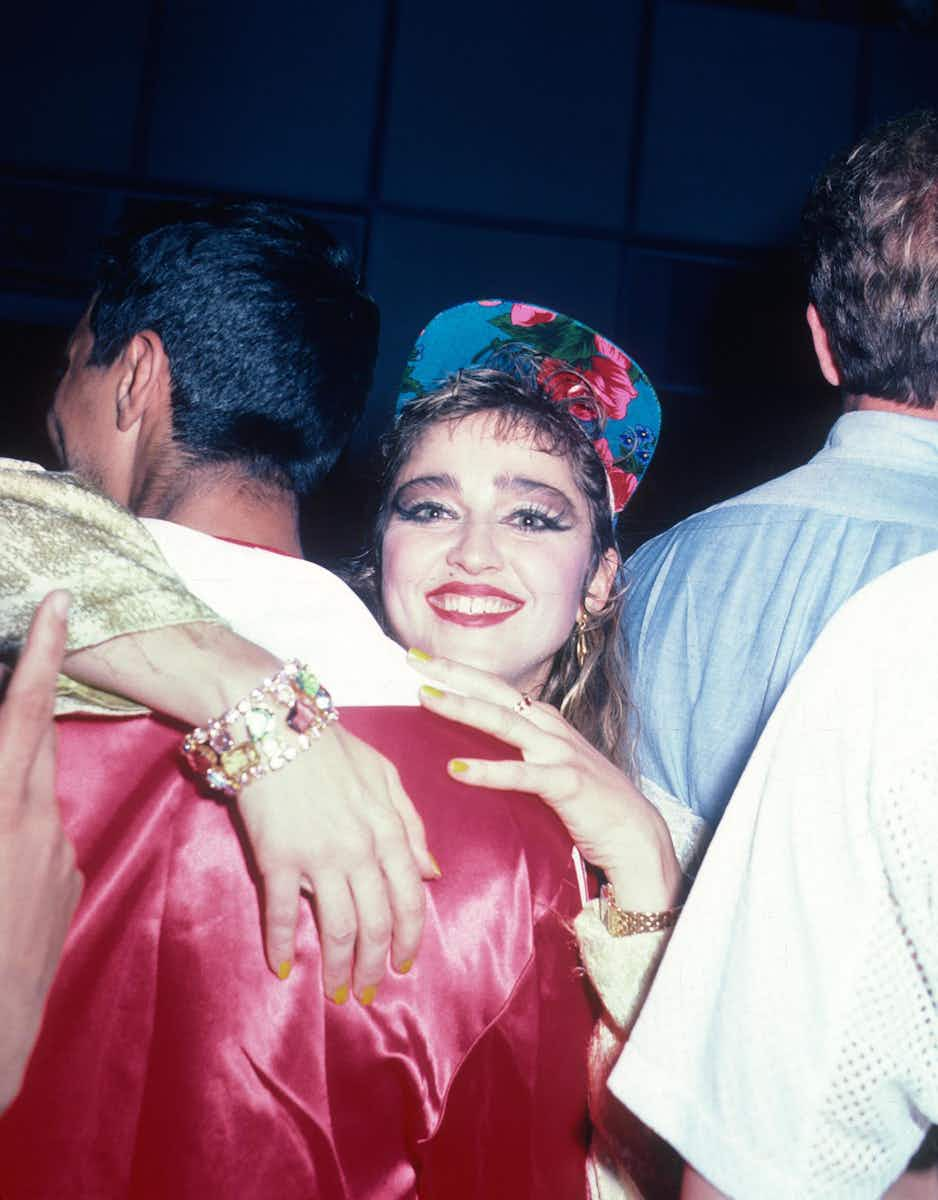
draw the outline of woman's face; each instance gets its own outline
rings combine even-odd
[[[568,638],[587,590],[591,610],[604,604],[616,570],[614,556],[607,557],[590,577],[591,531],[588,506],[565,459],[540,450],[517,429],[507,441],[492,435],[493,415],[482,412],[457,422],[442,421],[428,428],[394,481],[389,519],[382,546],[382,599],[391,632],[402,644],[493,672],[522,690],[536,692],[544,682],[554,653]]]

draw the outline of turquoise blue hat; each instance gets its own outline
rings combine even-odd
[[[660,426],[660,405],[648,377],[635,361],[612,342],[571,317],[534,304],[498,300],[478,300],[446,309],[431,320],[411,350],[398,396],[398,411],[409,401],[434,391],[459,370],[480,367],[502,370],[538,387],[555,401],[566,406],[590,438],[607,471],[614,511],[617,515],[628,502],[643,477],[657,445]]]

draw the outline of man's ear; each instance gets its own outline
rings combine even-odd
[[[584,600],[584,607],[590,613],[599,613],[607,603],[615,581],[620,560],[616,551],[611,548],[605,551],[588,586]]]
[[[169,363],[161,338],[154,331],[146,330],[134,335],[121,354],[122,370],[119,377],[117,404],[117,426],[123,432],[127,432],[148,413],[153,415],[158,408],[168,402],[171,389]]]
[[[822,373],[827,382],[834,386],[839,387],[841,383],[841,373],[832,353],[827,332],[813,303],[809,303],[806,313],[807,320],[811,333],[816,356]]]

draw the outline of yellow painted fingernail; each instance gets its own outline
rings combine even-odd
[[[282,981],[286,980],[290,975],[292,968],[292,963],[290,959],[285,959],[280,964],[277,970],[278,978]]]
[[[363,1006],[369,1006],[374,1000],[377,993],[377,987],[374,985],[367,985],[361,992],[358,997],[360,1002]]]
[[[422,685],[420,691],[429,698],[438,699],[444,698],[445,694],[443,691],[431,685]]]
[[[448,763],[451,773],[456,774],[466,773],[470,768],[468,763],[462,760],[454,759]]]
[[[401,963],[396,969],[399,974],[405,974],[409,973],[413,966],[413,959],[407,959]]]
[[[437,878],[441,878],[443,874],[438,862],[434,856],[428,852],[430,861],[434,869]]]
[[[433,656],[420,649],[411,647],[408,651],[408,655],[418,661],[425,662],[430,662]]]
[[[331,999],[337,1005],[342,1005],[347,1002],[349,995],[349,984],[343,984],[332,994]]]

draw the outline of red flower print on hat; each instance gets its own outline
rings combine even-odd
[[[625,507],[638,485],[638,478],[632,473],[624,471],[619,467],[615,466],[611,449],[606,438],[595,439],[593,444],[606,470],[613,496],[613,509],[617,514]]]
[[[597,354],[592,357],[590,367],[585,374],[592,384],[606,411],[608,417],[615,420],[623,418],[626,414],[631,400],[635,399],[638,393],[630,378],[631,360],[617,346],[596,334],[595,339]]]
[[[565,410],[595,448],[606,470],[610,503],[617,515],[626,505],[644,475],[656,447],[660,425],[660,409],[654,389],[641,368],[615,344],[583,323],[537,303],[487,298],[471,300],[443,311],[433,318],[409,356],[398,398],[398,409],[442,385],[453,372],[466,369],[500,370],[517,379],[524,387],[539,391]]]
[[[593,445],[604,466],[608,469],[612,467],[614,459],[607,439],[603,437],[593,441]]]
[[[615,466],[607,470],[613,495],[613,511],[617,513],[623,510],[637,487],[639,482],[636,475]]]
[[[511,310],[511,325],[527,327],[553,322],[556,318],[557,314],[552,311],[522,303],[513,303]]]
[[[558,359],[547,357],[541,362],[538,374],[538,383],[552,400],[568,406],[570,412],[580,420],[589,421],[596,420],[596,407],[586,404],[575,403],[576,396],[590,395],[591,384],[585,376],[572,369],[568,363]]]

